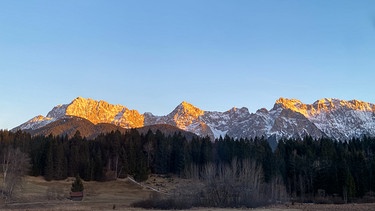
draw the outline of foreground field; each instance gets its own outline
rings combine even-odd
[[[49,182],[40,177],[28,177],[24,180],[22,191],[17,191],[14,202],[10,203],[4,204],[0,208],[18,209],[53,210],[101,210],[117,208],[116,209],[124,209],[129,207],[131,203],[149,197],[151,191],[127,179],[121,179],[116,181],[106,182],[84,182],[85,192],[84,200],[79,202],[74,202],[68,199],[73,178],[60,181],[51,181]]]
[[[157,177],[152,177],[146,182],[141,185],[136,183],[129,179],[120,179],[116,181],[106,182],[84,182],[85,190],[85,196],[83,201],[78,202],[74,202],[68,199],[71,185],[73,179],[69,179],[61,181],[54,181],[48,182],[39,177],[27,177],[24,182],[22,191],[17,192],[14,202],[10,203],[2,202],[0,206],[1,210],[92,210],[124,210],[137,211],[143,209],[134,208],[130,207],[131,203],[139,200],[146,199],[155,191],[168,192],[174,187],[178,187],[179,183],[185,183],[190,181],[182,181],[177,179]],[[251,209],[257,211],[266,211],[271,210],[275,211],[300,210],[309,210],[313,211],[318,210],[375,210],[375,204],[358,204],[336,205],[297,204],[293,205],[287,204],[272,206],[263,208]],[[214,211],[247,210],[245,209],[231,209],[209,208],[194,208],[190,210]]]

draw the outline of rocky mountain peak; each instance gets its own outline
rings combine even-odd
[[[249,113],[249,112],[248,108],[244,107],[240,108],[234,107],[228,111],[231,113]]]
[[[263,108],[259,109],[255,112],[257,113],[261,113],[268,114],[269,112],[266,108]]]
[[[179,115],[185,115],[190,116],[196,118],[204,114],[204,111],[185,101],[178,105],[174,111]]]
[[[352,100],[347,102],[348,106],[349,107],[355,110],[366,111],[371,112],[375,112],[375,105],[370,103],[365,102],[357,100]]]
[[[69,104],[59,105],[53,108],[47,115],[47,117],[57,119],[61,118],[64,116],[74,116],[86,119],[94,124],[105,123],[110,123],[120,127],[129,128],[133,128],[142,127],[144,124],[144,116],[140,114],[135,110],[130,110],[124,106],[120,105],[116,105],[110,104],[102,100],[99,101],[88,98],[78,97]]]
[[[326,113],[334,110],[341,109],[353,110],[358,111],[371,112],[375,112],[375,105],[370,103],[365,102],[358,100],[352,100],[348,101],[332,98],[324,98],[313,103],[312,105],[315,110],[316,113],[320,113],[324,112]]]
[[[300,100],[296,99],[290,99],[281,97],[274,103],[279,104],[285,107],[286,108],[293,107],[297,105],[303,104]]]
[[[178,105],[168,116],[174,123],[177,127],[182,129],[187,130],[188,126],[194,123],[198,123],[198,118],[204,114],[204,111],[185,101],[184,101]]]
[[[303,114],[304,116],[308,116],[308,114],[307,109],[308,111],[308,106],[297,99],[289,99],[280,97],[276,102],[274,108],[275,111],[276,109],[276,108],[289,109],[296,112]]]
[[[328,112],[328,111],[336,109],[338,106],[346,104],[346,101],[341,101],[337,99],[328,98],[324,98],[319,100],[318,100],[314,102],[312,106],[313,106],[314,110],[318,113],[324,112]]]
[[[119,105],[113,105],[106,102],[102,100],[98,101],[90,99],[87,99],[79,97],[74,100],[67,106],[65,115],[75,116],[87,119],[95,124],[102,123],[106,123],[112,121],[112,119],[120,113],[124,113],[127,109],[126,107]]]

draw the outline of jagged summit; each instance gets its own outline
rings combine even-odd
[[[337,109],[343,107],[349,109],[363,111],[371,111],[371,112],[375,111],[375,107],[374,104],[369,103],[358,100],[351,100],[347,101],[334,98],[324,98],[313,103],[312,106],[317,110],[323,110],[325,111]]]
[[[48,113],[46,117],[39,115],[37,119],[34,118],[16,128],[17,129],[36,129],[47,124],[62,118],[66,116],[73,116],[83,118],[88,120],[94,124],[104,123],[108,123],[125,128],[135,128],[142,127],[144,122],[144,117],[138,111],[134,110],[130,110],[124,106],[120,105],[114,105],[110,104],[103,100],[97,101],[89,98],[77,97],[70,103],[56,106]]]
[[[303,137],[307,134],[317,138],[325,136],[341,140],[347,140],[354,137],[359,137],[363,135],[375,136],[375,105],[370,103],[357,100],[352,100],[348,101],[332,98],[324,98],[316,101],[312,104],[305,104],[297,99],[279,98],[271,110],[262,108],[251,114],[246,107],[238,108],[234,107],[224,112],[212,111],[205,111],[185,101],[181,103],[170,113],[164,116],[156,116],[149,112],[141,114],[136,110],[132,110],[122,105],[114,105],[102,100],[97,101],[89,98],[77,97],[70,103],[56,106],[49,112],[46,117],[39,115],[12,130],[34,130],[45,127],[53,122],[71,117],[76,117],[84,119],[95,125],[100,124],[111,124],[118,127],[125,128],[137,128],[145,126],[163,124],[174,126],[201,136],[208,136],[212,138],[228,135],[235,138],[252,138],[256,136],[275,137],[279,138],[284,137]]]
[[[361,111],[370,112],[375,112],[375,105],[373,104],[357,100],[353,100],[347,101],[334,98],[324,98],[316,101],[312,104],[303,104],[300,100],[294,99],[280,98],[276,101],[274,109],[281,107],[284,109],[289,109],[300,113],[307,117],[318,115],[321,113],[325,113],[339,109],[345,108],[346,109]]]
[[[371,112],[375,112],[375,105],[370,103],[365,102],[358,100],[351,100],[346,102],[346,106],[354,110],[366,111]],[[339,103],[343,103],[342,101]]]
[[[178,105],[174,111],[177,113],[182,114],[186,114],[194,117],[198,117],[204,114],[204,111],[193,105],[192,104],[185,101],[184,101]],[[172,113],[174,113],[173,111]]]
[[[324,98],[319,100],[318,100],[312,104],[312,106],[315,111],[315,113],[327,112],[335,109],[341,106],[345,106],[344,107],[348,104],[348,101],[341,100],[334,98]]]
[[[234,107],[229,110],[227,111],[229,112],[236,113],[241,112],[239,113],[244,112],[249,112],[248,108],[244,107],[238,108],[239,107]]]
[[[301,100],[295,99],[289,99],[280,97],[275,103],[274,110],[278,109],[280,107],[283,109],[289,109],[296,112],[303,114],[305,116],[307,116],[307,111],[306,113],[307,106],[300,101]]]
[[[143,127],[143,119],[141,115],[135,110],[130,110],[124,106],[120,105],[113,105],[106,102],[102,100],[98,101],[90,99],[79,97],[72,101],[72,102],[66,109],[65,115],[75,116],[87,119],[95,124],[102,123],[111,123],[125,128],[132,127]]]
[[[280,104],[286,107],[295,106],[301,104],[303,104],[300,100],[296,99],[290,99],[281,97],[277,100],[276,100],[275,104]]]

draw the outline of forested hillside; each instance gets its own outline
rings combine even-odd
[[[33,176],[42,176],[47,180],[59,180],[79,174],[86,181],[90,180],[103,181],[123,177],[132,176],[139,181],[146,180],[149,174],[171,174],[183,177],[190,177],[194,174],[198,177],[203,177],[208,164],[215,166],[230,165],[235,161],[244,166],[245,161],[252,161],[262,169],[262,180],[267,183],[276,178],[282,178],[287,192],[290,196],[302,199],[311,199],[319,194],[330,195],[336,195],[349,200],[353,197],[362,197],[367,194],[371,194],[375,187],[375,139],[366,137],[360,140],[354,139],[348,142],[335,141],[325,138],[314,140],[310,137],[306,137],[302,140],[296,139],[280,140],[274,153],[265,138],[245,139],[235,140],[227,136],[212,141],[208,138],[194,138],[189,141],[180,134],[166,136],[159,131],[153,132],[149,131],[145,134],[141,134],[136,130],[131,130],[123,135],[118,131],[100,135],[95,140],[87,140],[81,136],[79,131],[71,138],[56,136],[38,136],[32,137],[28,134],[20,131],[14,133],[7,131],[0,131],[0,154],[2,155],[8,147],[17,148],[29,155],[31,164],[29,174]],[[238,168],[234,174],[240,174],[243,168]]]

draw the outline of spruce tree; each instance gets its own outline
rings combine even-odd
[[[75,178],[75,180],[72,184],[71,191],[74,192],[82,192],[84,189],[83,183],[79,175],[78,174]]]

